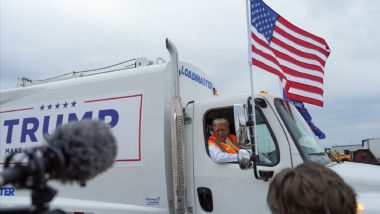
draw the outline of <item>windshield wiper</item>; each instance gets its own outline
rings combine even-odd
[[[310,155],[311,157],[311,155],[316,156],[323,156],[328,155],[324,152],[321,152],[317,153],[310,153],[306,155]]]

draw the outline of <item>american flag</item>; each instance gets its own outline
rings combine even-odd
[[[250,0],[251,22],[250,26],[251,34],[250,44],[252,48],[250,55],[252,60],[252,64],[276,75],[280,78],[287,97],[298,101],[305,102],[323,107],[323,87],[324,67],[330,52],[329,47],[323,38],[316,36],[297,27],[289,22],[274,11],[261,0]]]

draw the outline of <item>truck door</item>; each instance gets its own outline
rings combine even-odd
[[[217,118],[223,118],[227,119],[230,125],[231,134],[234,134],[233,113],[233,104],[246,102],[241,98],[232,98],[214,102],[195,103],[194,108],[194,115],[193,119],[194,131],[193,145],[194,151],[193,158],[194,166],[194,181],[195,209],[196,213],[270,213],[269,209],[266,204],[266,198],[269,182],[255,179],[254,174],[252,169],[242,171],[237,163],[228,163],[220,164],[213,161],[209,156],[207,140],[212,134],[212,121]],[[272,109],[269,107],[256,107],[258,141],[260,154],[262,157],[258,167],[259,170],[271,171],[275,174],[284,168],[292,166],[289,144],[283,130],[276,117]]]

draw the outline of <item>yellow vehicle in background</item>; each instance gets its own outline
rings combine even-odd
[[[340,162],[347,161],[351,161],[352,158],[351,153],[349,150],[345,150],[345,153],[343,154],[342,155],[339,151],[335,150],[331,150],[330,154],[330,158],[334,161]]]

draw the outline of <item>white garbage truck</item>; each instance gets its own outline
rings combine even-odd
[[[4,164],[5,157],[14,153],[22,153],[26,148],[44,145],[44,136],[52,133],[56,127],[69,122],[87,119],[102,120],[109,124],[118,142],[118,153],[112,168],[90,181],[83,187],[51,181],[51,185],[59,191],[51,203],[51,207],[63,209],[66,213],[124,213],[218,213],[270,213],[266,200],[269,183],[272,177],[285,168],[293,167],[306,161],[311,161],[324,165],[340,174],[356,191],[361,213],[380,213],[380,167],[349,162],[337,163],[330,161],[322,146],[294,106],[285,100],[265,94],[255,95],[253,109],[251,95],[242,95],[230,97],[218,96],[216,84],[203,71],[188,63],[179,61],[176,47],[167,39],[166,44],[170,54],[170,62],[160,60],[153,64],[150,60],[138,59],[134,68],[79,75],[74,75],[70,78],[51,80],[43,82],[30,82],[22,87],[0,91],[0,165]],[[238,163],[218,164],[211,159],[208,150],[207,138],[212,134],[212,123],[213,119],[222,117],[230,121],[230,130],[249,149],[240,149]],[[0,187],[0,208],[13,208],[30,204],[30,192],[9,185]],[[255,115],[256,121],[255,145],[245,137],[253,128],[246,124],[251,120],[250,115]]]

